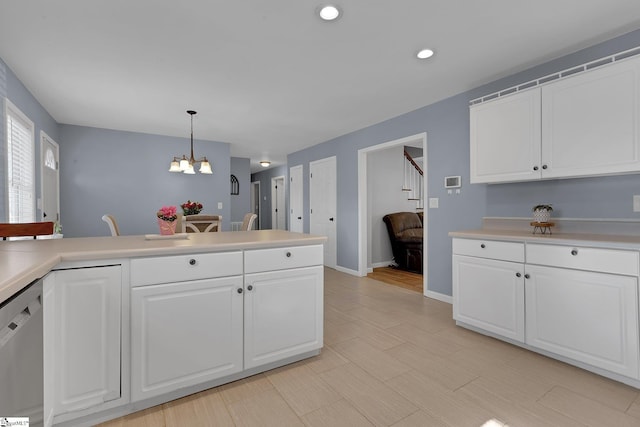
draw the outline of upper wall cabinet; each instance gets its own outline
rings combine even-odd
[[[471,136],[471,183],[511,182],[541,179],[579,177],[640,172],[640,58],[634,58],[583,72],[531,89],[472,106],[470,110]]]
[[[540,177],[539,168],[534,166],[539,165],[541,152],[540,141],[541,124],[540,113],[540,91],[536,88],[470,107],[470,160],[470,171],[471,183],[485,183],[532,180]]]

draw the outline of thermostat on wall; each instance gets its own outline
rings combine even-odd
[[[445,188],[457,188],[461,187],[461,176],[449,176],[444,178],[444,182]]]

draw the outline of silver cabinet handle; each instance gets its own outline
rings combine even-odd
[[[524,275],[525,279],[529,279],[530,277],[530,275],[528,274],[526,274]]]
[[[520,272],[517,272],[516,275],[516,277],[520,278],[522,276]]]
[[[536,171],[540,168],[538,166],[534,166],[533,169],[535,171]]]
[[[248,291],[252,291],[253,290],[253,286],[252,285],[248,285],[247,289]]]
[[[542,169],[546,170],[548,167],[546,164],[542,166]]]
[[[578,250],[577,249],[573,249],[572,251],[571,249],[571,255],[573,256],[577,256],[578,252]]]
[[[486,248],[486,246],[483,242],[480,246],[482,249]]]
[[[237,291],[238,294],[242,294],[243,293],[243,289],[242,288],[238,288]]]
[[[195,258],[194,260],[193,258],[189,260],[189,264],[192,266],[196,265],[197,262]]]
[[[290,258],[292,256],[291,252],[287,251],[289,252],[286,252],[286,257]]]

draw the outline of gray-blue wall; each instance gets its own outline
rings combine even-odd
[[[232,157],[230,165],[230,173],[235,175],[238,180],[239,186],[239,195],[230,195],[230,222],[237,222],[242,221],[245,214],[251,211],[250,188],[250,179],[251,175],[250,168],[250,158],[240,158]]]
[[[188,200],[201,202],[204,206],[203,213],[223,215],[223,230],[229,230],[230,206],[230,144],[217,142],[194,140],[194,151],[197,156],[205,156],[211,161],[213,175],[198,174],[190,175],[168,172],[171,157],[189,152],[189,139],[67,125],[60,125],[61,213],[64,236],[75,237],[109,235],[109,228],[101,220],[102,214],[111,213],[116,217],[121,233],[125,235],[158,233],[155,214],[162,205],[180,205]],[[223,210],[217,209],[217,202],[222,202]]]
[[[357,216],[358,188],[357,151],[361,149],[427,131],[427,151],[428,197],[440,198],[440,208],[427,210],[428,222],[428,262],[427,269],[429,290],[451,296],[451,240],[447,234],[451,231],[480,227],[482,216],[510,216],[529,217],[532,204],[543,203],[554,203],[554,215],[565,217],[579,217],[638,218],[640,214],[632,212],[632,194],[640,194],[640,175],[558,180],[499,185],[469,184],[469,115],[468,102],[480,96],[640,45],[640,29],[620,37],[544,64],[383,122],[288,155],[288,166],[302,164],[304,168],[304,210],[309,210],[308,178],[309,162],[331,156],[337,156],[337,179],[338,185],[337,204],[338,216],[337,245],[338,265],[351,270],[358,270],[358,220]],[[448,196],[443,186],[443,178],[449,175],[461,175],[463,185],[460,196]],[[309,231],[308,219],[305,215],[304,231]]]
[[[24,86],[13,72],[0,58],[0,100],[4,109],[4,98],[6,97],[34,123],[35,132],[34,132],[36,168],[36,194],[38,198],[40,194],[41,181],[40,160],[40,132],[43,131],[51,138],[59,143],[59,134],[58,125],[51,115],[47,112],[33,96]],[[3,147],[0,154],[0,222],[7,222],[6,211],[4,204],[6,199],[6,172],[5,145],[6,141],[5,134],[5,127],[4,110],[2,113],[3,120],[0,120],[0,132]],[[37,208],[36,215],[36,221],[41,221],[41,210]]]
[[[255,173],[251,175],[251,181],[253,182],[260,181],[260,203],[260,219],[259,223],[260,229],[271,229],[272,227],[271,179],[275,177],[284,176],[285,178],[286,210],[285,221],[288,230],[288,222],[289,218],[288,211],[288,198],[289,194],[288,177],[288,168],[285,166],[279,166]]]

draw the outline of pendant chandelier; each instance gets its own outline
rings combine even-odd
[[[181,157],[174,157],[171,162],[169,172],[182,172],[186,174],[195,174],[194,165],[196,163],[200,163],[199,172],[205,174],[212,174],[212,168],[206,157],[203,157],[195,160],[193,146],[193,115],[197,114],[197,112],[192,110],[187,110],[187,112],[191,117],[191,150],[189,159],[184,155]]]

